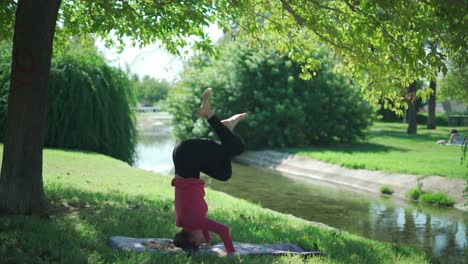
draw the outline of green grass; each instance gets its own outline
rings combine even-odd
[[[413,188],[409,190],[406,194],[407,197],[413,200],[418,200],[421,195],[423,192],[418,188]]]
[[[380,189],[380,191],[382,194],[391,195],[395,192],[394,191],[390,186],[382,186]]]
[[[445,194],[443,193],[425,193],[423,192],[419,197],[419,201],[433,205],[440,206],[453,206],[454,202],[454,200]]]
[[[421,250],[409,247],[369,240],[343,232],[338,232],[320,228],[305,221],[274,213],[255,204],[210,189],[206,189],[206,198],[210,207],[209,216],[230,226],[233,239],[242,242],[265,243],[290,242],[295,243],[308,250],[319,249],[327,253],[326,257],[305,259],[290,256],[278,257],[267,256],[255,257],[224,257],[208,256],[188,257],[184,254],[169,255],[154,253],[133,253],[117,252],[106,246],[106,240],[109,236],[120,235],[136,237],[163,237],[172,238],[177,229],[174,223],[173,202],[174,191],[170,185],[171,178],[131,167],[120,161],[98,154],[46,149],[44,153],[44,184],[47,196],[51,204],[50,220],[29,216],[0,216],[0,262],[11,263],[191,263],[380,263],[428,263],[430,258]],[[215,242],[220,242],[219,237],[215,236]]]
[[[400,123],[387,123],[377,122],[371,129],[368,141],[363,143],[315,147],[296,149],[289,149],[281,150],[291,153],[313,158],[351,168],[377,170],[399,173],[406,173],[420,175],[434,175],[455,178],[463,178],[468,179],[468,168],[466,162],[461,164],[462,151],[460,146],[437,145],[435,142],[440,139],[448,140],[450,127],[439,127],[435,130],[428,130],[423,125],[418,126],[418,135],[408,135],[406,132],[407,125]],[[461,134],[468,135],[468,128],[467,127],[457,128]]]

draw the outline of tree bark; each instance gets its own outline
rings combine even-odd
[[[47,213],[47,201],[44,193],[42,177],[42,154],[44,142],[44,130],[47,107],[47,101],[48,83],[52,52],[52,46],[58,12],[61,0],[19,0],[17,4],[13,43],[11,76],[6,119],[2,165],[0,177],[0,214],[37,214],[41,215]]]
[[[433,92],[430,97],[428,104],[428,109],[427,124],[427,128],[430,129],[436,129],[436,116],[435,112],[436,108],[436,80],[431,80],[430,84],[430,88],[434,91]]]
[[[417,134],[417,118],[416,99],[417,83],[416,81],[411,84],[410,85],[408,89],[408,93],[406,97],[407,99],[408,106],[407,115],[407,120],[408,124],[407,133],[410,134]]]

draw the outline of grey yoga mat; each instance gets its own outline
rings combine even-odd
[[[118,250],[140,252],[145,252],[150,251],[157,252],[172,253],[183,252],[183,250],[173,245],[172,239],[160,238],[136,238],[121,236],[115,236],[108,238],[107,244],[111,247]],[[248,243],[234,242],[235,251],[234,255],[285,255],[292,254],[305,256],[326,255],[322,252],[318,251],[305,251],[297,245],[289,243],[271,244],[256,244]],[[215,254],[224,253],[225,249],[223,243],[219,243],[211,246],[201,246],[195,254]]]

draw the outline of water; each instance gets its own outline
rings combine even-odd
[[[159,134],[155,135],[140,135],[138,141],[136,150],[137,154],[137,158],[135,166],[146,170],[150,170],[158,172],[165,174],[170,174],[173,170],[172,155],[172,151],[175,145],[175,141],[170,134]]]
[[[428,253],[444,263],[468,263],[468,240],[467,236],[468,218],[468,213],[453,209],[431,207],[398,199],[386,198],[376,195],[360,192],[346,188],[256,167],[233,164],[233,176],[229,182],[219,182],[208,177],[204,178],[209,187],[262,205],[273,210],[294,215],[301,218],[322,223],[371,239],[407,245],[412,245],[422,248]],[[170,175],[173,174],[172,159],[172,150],[176,141],[168,134],[155,136],[141,136],[137,149],[139,156],[136,166]]]

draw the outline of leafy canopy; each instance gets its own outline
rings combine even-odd
[[[238,31],[235,33],[252,36],[252,45],[263,45],[271,42],[292,58],[304,62],[303,77],[309,78],[321,63],[306,56],[318,46],[309,45],[316,42],[325,44],[332,49],[334,53],[342,58],[342,63],[338,67],[363,84],[363,90],[370,101],[376,101],[383,97],[403,102],[403,98],[398,92],[401,86],[406,87],[416,79],[434,79],[440,69],[445,74],[447,60],[453,61],[457,65],[467,65],[467,30],[468,5],[466,1],[424,0],[391,1],[385,0],[332,0],[328,1],[308,0],[290,0],[270,1],[258,0],[245,6],[248,11],[244,17],[238,21]]]
[[[203,28],[214,23],[226,31],[233,29],[234,34],[248,35],[253,46],[274,44],[277,50],[302,63],[302,78],[311,78],[321,62],[307,55],[318,47],[310,43],[325,43],[342,61],[336,68],[347,72],[349,76],[360,81],[367,99],[375,102],[382,98],[403,102],[403,98],[396,90],[406,87],[416,79],[434,79],[438,71],[447,72],[446,61],[450,61],[457,65],[467,65],[467,34],[468,4],[462,0],[411,0],[399,1],[377,0],[282,0],[278,1],[256,0],[176,0],[172,1],[156,0],[63,0],[59,14],[55,45],[66,44],[69,36],[79,36],[83,38],[101,37],[107,45],[123,47],[125,38],[129,38],[133,45],[146,45],[159,40],[168,51],[179,55],[182,47],[189,46],[213,54],[215,49]],[[12,36],[16,0],[3,0],[0,4],[0,16],[2,23],[0,38],[4,39]]]
[[[214,49],[208,35],[202,29],[216,23],[222,25],[234,19],[238,13],[238,9],[227,0],[183,0],[168,1],[160,0],[105,0],[101,1],[85,0],[62,0],[58,17],[55,42],[56,47],[60,48],[66,45],[70,36],[77,36],[90,41],[97,36],[102,38],[107,46],[116,46],[122,48],[126,45],[125,40],[129,39],[132,45],[144,46],[158,41],[169,51],[175,54],[179,54],[182,47],[191,46],[196,49],[200,49],[212,53]],[[0,39],[9,39],[13,36],[14,14],[16,7],[16,0],[1,0],[0,5],[0,16],[2,23],[0,34]]]

